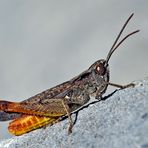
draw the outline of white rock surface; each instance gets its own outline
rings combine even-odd
[[[67,132],[68,120],[63,121],[45,129],[40,129],[18,137],[14,137],[10,139],[4,140],[0,142],[0,148],[72,148],[132,148],[148,148],[148,78],[140,81],[136,81],[136,87],[117,91],[114,95],[105,100],[89,106],[88,108],[85,108],[79,112],[78,119],[73,129],[73,133],[68,136]]]

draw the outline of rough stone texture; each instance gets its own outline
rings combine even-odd
[[[140,81],[136,81],[135,84],[136,84],[135,88],[129,88],[124,90],[120,90],[116,92],[113,96],[109,97],[107,100],[99,102],[81,110],[79,113],[78,119],[73,129],[73,133],[68,136],[67,133],[68,120],[63,121],[45,129],[40,129],[18,137],[14,137],[10,139],[4,140],[0,142],[0,148],[48,148],[46,147],[55,148],[100,148],[144,148],[148,148],[148,78]]]

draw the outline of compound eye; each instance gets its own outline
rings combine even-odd
[[[103,64],[99,64],[96,68],[97,73],[103,76],[104,74],[105,76],[106,69]]]

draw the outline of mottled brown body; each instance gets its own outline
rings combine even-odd
[[[110,85],[122,88],[124,88],[132,85],[125,86],[114,84],[109,82],[109,67],[108,63],[110,58],[113,53],[122,42],[128,37],[138,32],[139,30],[134,31],[126,36],[117,44],[117,42],[124,29],[133,15],[133,13],[128,19],[121,30],[113,45],[108,54],[106,59],[99,60],[94,63],[85,71],[80,74],[69,81],[63,83],[45,91],[34,96],[28,99],[18,103],[16,102],[11,102],[0,100],[0,120],[3,121],[15,119],[9,124],[8,128],[11,134],[20,135],[40,127],[57,122],[62,116],[67,115],[69,119],[70,124],[69,128],[69,132],[72,132],[72,128],[73,124],[70,114],[73,111],[77,109],[85,104],[89,101],[91,97],[95,97],[97,99],[101,100],[102,96],[106,91],[108,85]]]

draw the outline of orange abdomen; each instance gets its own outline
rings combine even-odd
[[[23,134],[31,131],[46,125],[48,124],[52,124],[59,118],[54,118],[39,116],[27,115],[23,115],[23,116],[17,119],[16,119],[9,123],[9,125],[8,129],[11,134],[17,135],[21,135]]]

